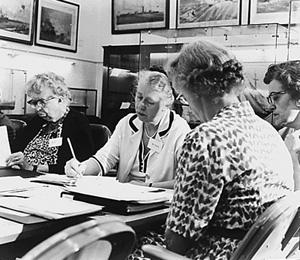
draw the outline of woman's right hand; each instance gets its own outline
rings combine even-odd
[[[81,163],[76,159],[72,158],[74,159],[68,160],[64,168],[65,170],[65,174],[70,178],[77,178],[84,175],[84,174],[86,167],[85,163]]]
[[[30,166],[26,160],[25,156],[24,156],[23,152],[15,152],[17,153],[12,153],[6,160],[6,166],[9,167],[18,166],[22,169],[28,169]]]

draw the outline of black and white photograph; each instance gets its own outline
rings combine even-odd
[[[35,0],[0,0],[0,39],[8,40],[12,41],[25,43],[28,44],[32,44],[33,40],[34,15],[35,7]]]
[[[201,27],[221,25],[235,25],[239,24],[240,16],[240,0],[178,0],[177,5],[177,27],[180,28]]]
[[[119,33],[138,32],[144,29],[167,28],[169,21],[169,0],[150,0],[152,1],[144,0],[112,0],[112,8],[113,12],[112,19],[112,33]]]
[[[39,0],[38,6],[37,17],[37,22],[36,37],[35,41],[36,45],[44,46],[76,52],[77,50],[78,18],[79,20],[79,5],[63,1],[47,0]]]
[[[294,23],[300,23],[300,1],[276,0],[250,0],[250,24],[269,23],[279,23],[288,24],[289,22]],[[290,13],[291,17],[288,17]]]

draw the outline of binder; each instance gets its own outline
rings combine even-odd
[[[166,201],[162,201],[153,203],[143,203],[143,204],[136,202],[125,201],[106,198],[85,194],[67,191],[63,191],[61,195],[62,197],[66,197],[71,198],[74,200],[76,200],[88,203],[93,204],[104,206],[104,207],[103,211],[107,211],[113,213],[124,215],[132,214],[149,210],[164,208],[168,207],[168,205]]]
[[[130,214],[148,210],[152,210],[167,207],[173,195],[173,190],[162,189],[151,187],[141,186],[128,183],[121,183],[114,178],[110,177],[83,176],[77,180],[75,187],[65,187],[65,191],[62,192],[62,196],[68,196],[76,200],[104,206],[104,211],[120,214]]]

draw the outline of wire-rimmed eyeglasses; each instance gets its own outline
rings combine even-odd
[[[280,95],[281,94],[285,94],[288,92],[284,91],[280,91],[276,92],[271,92],[267,98],[267,100],[269,104],[273,104],[273,96]]]
[[[27,104],[29,104],[32,108],[36,108],[37,106],[40,107],[44,108],[46,106],[47,102],[51,100],[56,98],[57,97],[50,96],[50,97],[43,99],[43,98],[35,100],[33,99],[28,101]]]

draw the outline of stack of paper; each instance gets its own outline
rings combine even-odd
[[[36,197],[24,198],[13,197],[9,198],[0,198],[0,206],[10,209],[27,213],[49,219],[58,219],[90,213],[93,213],[101,210],[103,208],[100,206],[72,200],[64,198],[53,198],[51,197],[47,199],[45,197],[41,198]]]

